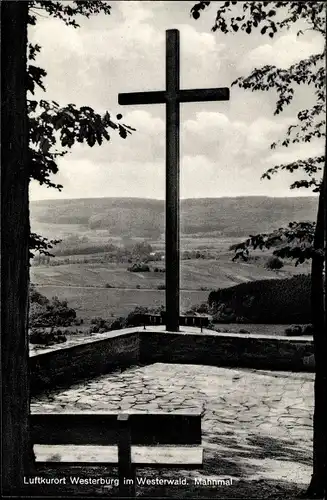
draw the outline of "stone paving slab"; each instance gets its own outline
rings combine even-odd
[[[196,476],[207,477],[226,475],[236,479],[286,480],[300,485],[309,483],[311,473],[312,445],[313,387],[314,374],[306,373],[271,372],[263,370],[233,369],[208,366],[155,363],[144,367],[134,367],[122,372],[111,373],[73,386],[64,390],[55,390],[32,399],[31,411],[74,411],[85,410],[132,411],[149,412],[158,410],[179,411],[195,408],[203,410],[203,421],[202,425],[204,452],[204,470],[187,472]]]

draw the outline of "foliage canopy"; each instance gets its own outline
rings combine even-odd
[[[97,145],[101,146],[105,141],[110,141],[112,132],[118,133],[121,138],[125,139],[135,129],[121,122],[122,114],[112,117],[108,111],[102,115],[89,106],[78,107],[72,103],[61,105],[54,101],[40,100],[34,99],[36,88],[46,91],[46,85],[44,80],[47,74],[43,68],[38,67],[34,63],[41,49],[40,45],[29,43],[28,48],[28,62],[26,83],[28,95],[29,137],[29,157],[30,179],[38,180],[39,184],[62,191],[63,185],[53,182],[52,176],[58,172],[58,160],[67,154],[75,143],[84,143],[91,147]],[[106,1],[96,0],[91,2],[82,0],[66,2],[34,0],[29,2],[29,16],[28,21],[30,25],[35,25],[39,16],[45,14],[61,20],[68,26],[76,28],[80,27],[75,17],[82,16],[88,18],[92,15],[103,13],[110,16],[111,8]],[[34,233],[30,234],[30,243],[31,257],[35,250],[45,254],[50,255],[49,251],[59,240],[50,240]]]
[[[296,93],[301,85],[307,85],[312,89],[315,102],[311,107],[299,111],[293,124],[288,127],[286,135],[277,142],[271,144],[271,148],[284,147],[298,143],[305,143],[325,137],[325,88],[326,76],[325,67],[326,47],[325,43],[323,51],[293,64],[287,69],[279,68],[273,65],[266,65],[260,68],[256,68],[247,76],[238,78],[231,84],[253,91],[264,91],[275,90],[277,94],[276,106],[274,114],[278,115],[292,102]],[[298,26],[297,36],[302,36],[305,31],[312,30],[325,36],[326,11],[324,2],[314,1],[307,2],[297,1],[265,1],[245,2],[227,1],[220,3],[212,29],[214,32],[218,30],[225,34],[241,30],[249,35],[256,30],[272,39],[282,31]],[[312,258],[314,253],[313,242],[316,225],[314,222],[292,222],[285,228],[281,228],[270,234],[262,234],[251,236],[244,242],[234,248],[239,256],[250,247],[269,247],[278,243],[279,247],[274,252],[276,256],[296,258],[296,265]],[[269,179],[279,171],[300,172],[302,177],[291,184],[290,189],[310,188],[315,192],[321,192],[322,174],[325,167],[325,155],[312,157],[274,166],[263,173],[262,178]],[[193,18],[198,19],[200,15],[212,2],[204,1],[195,4],[190,11]]]

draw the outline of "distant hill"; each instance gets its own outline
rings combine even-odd
[[[200,236],[211,235],[231,236],[235,237],[270,231],[286,224],[290,221],[312,221],[316,219],[317,197],[312,197],[273,198],[256,196],[245,196],[247,197],[192,199],[181,200],[181,232],[186,235],[196,235]],[[31,201],[31,220],[47,224],[79,224],[92,229],[106,229],[114,236],[128,235],[134,237],[156,237],[164,232],[164,201],[158,200],[135,198],[86,198],[84,199],[53,200]]]

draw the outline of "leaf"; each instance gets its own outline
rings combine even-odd
[[[64,113],[66,116],[72,120],[75,120],[75,117],[73,113],[67,110],[65,110]]]
[[[104,138],[108,141],[110,140],[110,137],[106,129],[103,129],[102,134]]]
[[[51,143],[50,142],[47,138],[43,138],[40,143],[40,147],[42,151],[44,154],[48,153],[51,147]]]
[[[127,136],[127,132],[125,128],[120,125],[119,126],[119,132],[120,138],[121,136],[124,140]]]
[[[101,133],[98,131],[96,131],[96,138],[99,145],[103,144],[101,143],[103,142]]]
[[[117,129],[118,127],[118,125],[113,122],[110,120],[109,119],[108,126],[109,126],[113,129]]]
[[[67,142],[67,144],[69,148],[73,146],[75,141],[73,136],[69,136]]]
[[[61,145],[64,147],[68,145],[68,140],[66,136],[64,137],[63,137],[61,141]]]
[[[87,142],[90,147],[93,147],[95,144],[96,140],[95,136],[93,132],[90,132],[87,138]]]

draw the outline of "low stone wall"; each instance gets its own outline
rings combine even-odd
[[[182,332],[177,334],[171,333],[152,332],[148,334],[143,334],[141,338],[141,362],[145,364],[157,362],[184,363],[220,366],[246,367],[262,369],[293,371],[314,371],[313,346],[312,340],[295,337],[290,338],[264,335],[259,336],[240,334],[217,333],[206,331],[206,334]]]
[[[123,368],[139,363],[140,355],[140,334],[133,329],[129,329],[124,331],[110,332],[105,334],[101,334],[82,340],[69,342],[62,344],[58,344],[49,348],[32,352],[30,356],[31,388],[31,393],[34,394],[46,388],[54,387],[58,385],[71,385],[73,382],[110,372],[118,368]]]
[[[201,334],[199,329],[194,327],[184,327],[184,331],[173,333],[165,331],[163,326],[156,326],[149,328],[131,328],[103,334],[55,345],[46,349],[35,350],[30,354],[31,392],[35,394],[47,388],[63,385],[68,386],[75,382],[110,372],[118,368],[126,368],[132,365],[149,364],[157,362],[212,365],[216,366],[247,367],[261,369],[293,371],[314,371],[313,340],[297,337],[288,338],[275,336],[219,333],[205,330]]]

